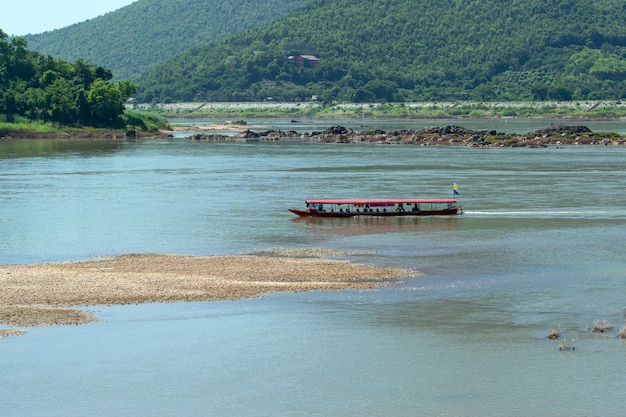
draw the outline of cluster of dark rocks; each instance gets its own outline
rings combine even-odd
[[[626,145],[626,138],[616,135],[609,137],[605,134],[595,134],[585,126],[552,126],[534,131],[525,135],[501,133],[494,130],[485,130],[477,131],[454,125],[436,126],[415,130],[402,130],[387,132],[379,130],[356,132],[352,129],[341,126],[333,126],[323,131],[304,132],[273,130],[257,132],[248,129],[233,136],[200,133],[192,135],[188,139],[197,140],[220,141],[271,141],[286,138],[298,138],[314,140],[324,143],[351,143],[366,142],[384,144],[409,144],[426,146],[431,145],[447,145],[456,144],[472,147],[542,147],[571,144],[604,145]]]

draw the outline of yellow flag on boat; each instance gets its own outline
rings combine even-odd
[[[453,195],[459,195],[458,187],[456,183],[453,183]]]

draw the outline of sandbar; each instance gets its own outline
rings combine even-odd
[[[255,254],[220,256],[197,256],[154,254],[130,254],[81,262],[11,265],[0,265],[0,324],[11,327],[0,330],[0,338],[23,333],[18,327],[85,324],[97,320],[93,312],[75,307],[107,305],[228,300],[256,297],[269,293],[351,289],[370,289],[393,284],[400,278],[417,275],[412,270],[387,268],[355,263],[342,259],[323,259],[316,256],[332,256],[333,252],[316,250],[303,252],[284,252],[278,251]]]
[[[209,124],[189,125],[172,125],[172,131],[180,131],[185,132],[192,131],[194,132],[211,131],[242,132],[251,129],[268,129],[268,126],[256,125],[241,124],[233,123],[213,123]]]

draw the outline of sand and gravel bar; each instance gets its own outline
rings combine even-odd
[[[0,338],[22,334],[23,330],[16,327],[82,324],[97,320],[92,311],[75,307],[148,303],[228,300],[255,297],[274,292],[295,292],[317,290],[368,289],[393,284],[399,278],[417,275],[413,270],[386,268],[354,263],[341,259],[322,259],[317,256],[340,256],[345,254],[313,249],[298,252],[267,251],[261,254],[222,256],[199,256],[144,254],[133,254],[82,262],[21,265],[0,265],[0,325],[11,327],[0,328]]]

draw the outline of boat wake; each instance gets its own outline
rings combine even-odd
[[[626,218],[626,209],[616,210],[562,210],[556,209],[554,210],[523,210],[501,211],[482,211],[464,210],[464,215],[468,216],[483,217],[497,217],[520,218],[583,218],[606,219],[621,219]]]

